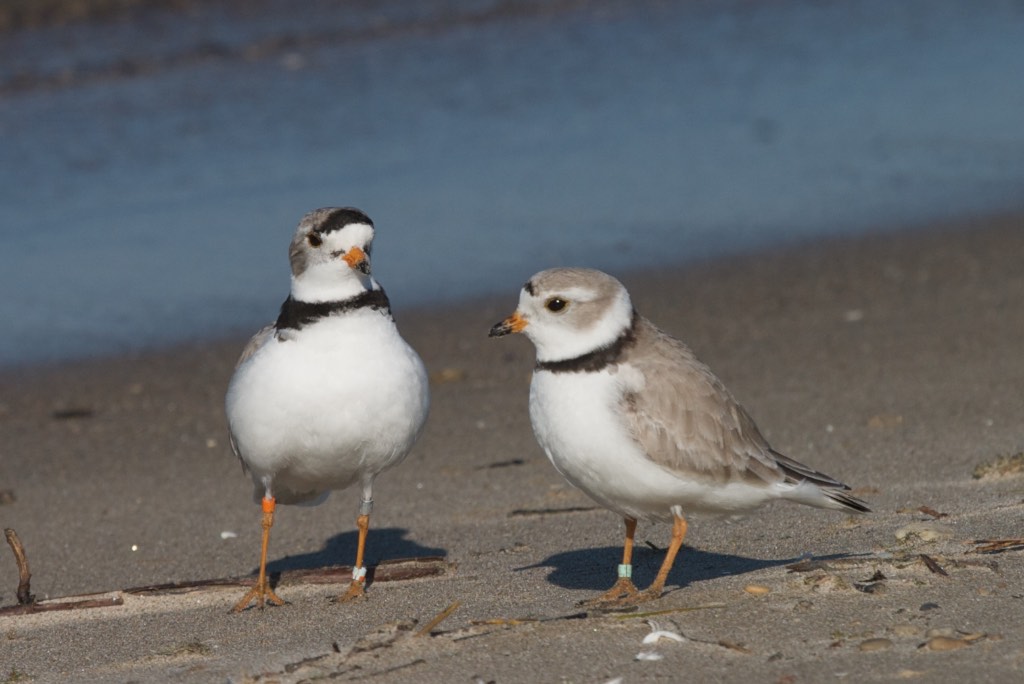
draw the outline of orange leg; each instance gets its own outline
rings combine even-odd
[[[685,519],[680,516],[676,515],[673,520],[672,538],[664,560],[655,579],[649,587],[643,591],[638,591],[627,578],[622,578],[605,594],[594,600],[592,604],[596,606],[627,606],[639,604],[659,598],[662,594],[667,578],[685,538],[687,527]],[[627,518],[627,551],[624,557],[624,566],[628,563],[629,553],[632,547],[632,531]],[[615,593],[622,585],[629,588],[622,589]],[[632,521],[634,529],[636,523]]]
[[[655,579],[649,587],[635,596],[630,603],[640,603],[659,598],[662,594],[669,573],[674,563],[676,557],[683,543],[687,530],[687,524],[684,518],[679,515],[675,515],[673,521],[673,527],[671,541],[664,560]]]
[[[279,598],[273,591],[266,576],[266,562],[270,529],[273,524],[273,517],[276,501],[271,497],[264,497],[262,501],[263,514],[262,525],[263,530],[259,573],[257,582],[233,608],[233,612],[239,612],[243,610],[255,599],[258,608],[263,609],[266,600],[275,605],[282,605],[286,602]]]
[[[369,513],[358,515],[357,524],[359,532],[358,536],[357,553],[352,580],[346,593],[336,598],[336,602],[345,602],[365,595],[365,579],[366,569],[363,564],[364,560],[364,550],[369,527]]]
[[[635,519],[626,517],[625,521],[626,531],[622,563],[619,567],[619,578],[611,588],[599,596],[583,602],[583,605],[595,606],[620,601],[639,593],[631,579],[632,568],[631,561],[635,531],[637,523]]]

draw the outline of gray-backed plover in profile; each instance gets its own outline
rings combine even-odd
[[[534,343],[537,358],[530,390],[530,415],[536,438],[557,470],[573,485],[625,519],[626,535],[618,582],[590,604],[627,605],[658,598],[686,534],[688,513],[741,515],[777,498],[847,512],[868,512],[867,504],[848,494],[849,487],[773,450],[749,416],[709,368],[698,360],[687,346],[659,330],[634,310],[629,294],[618,280],[598,270],[561,267],[537,273],[523,286],[516,311],[490,330],[490,337],[522,332]],[[639,592],[630,578],[633,540],[637,520],[673,522],[671,542],[657,576],[648,589]]]
[[[243,352],[227,390],[226,407],[232,447],[254,482],[254,499],[262,503],[263,529],[258,582],[234,607],[235,612],[245,609],[253,600],[261,608],[266,600],[278,605],[284,603],[270,588],[266,573],[267,546],[276,504],[318,504],[332,491],[359,484],[362,496],[357,519],[358,543],[351,584],[341,601],[364,595],[365,575],[363,556],[373,501],[371,488],[378,473],[401,462],[411,449],[425,421],[429,404],[428,383],[422,360],[401,337],[393,319],[386,294],[370,273],[370,255],[374,232],[372,220],[354,208],[322,208],[306,214],[300,222],[290,245],[291,290],[275,323],[256,333]]]

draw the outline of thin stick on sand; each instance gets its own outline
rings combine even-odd
[[[35,603],[35,598],[30,592],[30,581],[31,575],[26,555],[22,544],[15,530],[11,528],[5,528],[5,533],[6,539],[14,554],[19,573],[19,584],[17,590],[17,597],[19,605],[31,605]]]

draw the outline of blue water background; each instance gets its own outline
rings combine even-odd
[[[170,13],[148,12],[119,20],[0,34],[0,366],[119,353],[255,329],[273,318],[288,289],[287,243],[301,214],[317,206],[354,205],[369,213],[378,225],[374,269],[399,309],[515,290],[531,273],[556,264],[591,265],[615,272],[677,263],[792,241],[1024,208],[1024,5],[1017,1],[970,3],[949,0],[765,2],[546,2],[506,1],[288,3],[265,0]]]

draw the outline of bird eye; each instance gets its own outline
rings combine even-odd
[[[562,311],[568,306],[568,302],[558,297],[551,297],[545,301],[545,306],[549,311],[557,313]]]
[[[313,247],[319,247],[322,243],[322,238],[318,234],[314,233],[310,233],[307,237],[308,243]]]

